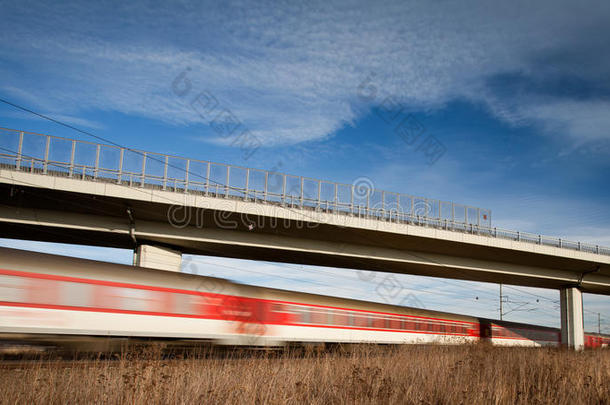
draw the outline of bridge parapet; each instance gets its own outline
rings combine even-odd
[[[371,184],[363,183],[345,184],[269,171],[187,158],[104,144],[9,129],[0,128],[0,166],[6,169],[49,176],[76,178],[87,181],[113,183],[130,187],[154,189],[229,199],[234,199],[278,205],[304,211],[329,212],[388,222],[402,223],[554,247],[610,256],[610,248],[601,246],[523,232],[502,229],[491,226],[491,211],[487,209],[381,190],[374,189]]]

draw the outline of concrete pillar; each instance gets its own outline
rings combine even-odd
[[[562,345],[581,351],[584,347],[584,331],[583,314],[582,293],[577,287],[568,287],[560,289],[561,332]]]
[[[134,253],[134,265],[144,267],[163,270],[179,272],[181,271],[181,252],[168,248],[143,244],[144,245],[139,245]]]

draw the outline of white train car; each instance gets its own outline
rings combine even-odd
[[[488,340],[497,345],[558,345],[560,341],[559,329],[481,319],[468,316],[266,288],[241,285],[221,279],[37,253],[12,249],[0,248],[0,333],[4,338],[29,336],[52,341],[61,337],[96,337],[174,339],[192,339],[220,344],[262,346],[279,346],[291,343],[373,343],[390,344],[423,343],[456,344]],[[608,344],[610,337],[587,335],[588,346]]]

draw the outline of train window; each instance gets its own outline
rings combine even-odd
[[[262,323],[267,321],[268,305],[265,301],[256,300],[251,303],[253,309],[252,320],[257,323]]]
[[[149,291],[131,288],[121,288],[119,293],[121,302],[121,309],[124,309],[138,311],[148,311],[150,306],[149,305],[151,298],[151,292]]]
[[[40,304],[56,304],[59,300],[59,292],[56,281],[40,279],[28,279],[28,302]]]
[[[310,322],[314,324],[322,323],[321,322],[321,316],[319,312],[314,310],[310,310]]]
[[[302,323],[310,323],[310,319],[311,319],[309,310],[306,308],[302,308],[304,307],[298,309],[299,316],[299,321]]]
[[[342,326],[347,326],[349,325],[349,321],[347,316],[345,312],[341,311],[339,312],[335,312],[334,318],[335,322],[335,325]]]
[[[60,288],[60,303],[63,305],[75,307],[88,307],[91,305],[92,289],[91,285],[83,283],[63,282],[59,282],[57,286]]]
[[[3,297],[3,301],[16,302],[24,302],[26,299],[26,287],[27,279],[23,277],[12,276],[4,275],[0,275],[0,297]]]
[[[189,314],[194,311],[196,305],[193,305],[195,300],[192,300],[191,301],[191,296],[184,294],[172,294],[172,303],[173,305],[172,312],[179,314]],[[192,297],[193,299],[198,297]]]
[[[384,319],[378,316],[374,316],[373,319],[373,327],[378,328],[383,328],[384,326]]]
[[[327,324],[327,311],[322,309],[312,312],[312,314],[314,317],[312,321],[312,323],[323,324]]]
[[[400,319],[396,318],[392,318],[390,322],[390,328],[393,329],[400,329],[400,323],[401,323]]]
[[[355,316],[355,326],[362,327],[368,327],[368,317],[366,314],[360,313],[361,314],[356,313]]]

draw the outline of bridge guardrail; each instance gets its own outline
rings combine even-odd
[[[0,128],[0,165],[13,170],[26,171],[47,175],[79,178],[84,180],[113,182],[130,186],[193,193],[222,198],[234,198],[280,204],[294,208],[320,210],[388,221],[412,224],[497,238],[512,240],[606,255],[610,255],[610,248],[546,236],[491,227],[491,211],[487,209],[381,190],[361,188],[356,184],[345,184],[269,171],[187,158],[29,132]]]

